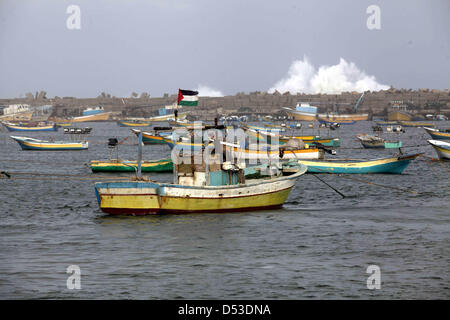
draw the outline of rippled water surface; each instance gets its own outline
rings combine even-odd
[[[121,158],[135,159],[137,154],[136,139],[127,128],[120,128],[114,123],[91,123],[82,125],[93,127],[88,151],[60,152],[39,152],[23,151],[4,129],[0,134],[0,171],[49,173],[50,181],[30,174],[19,180],[0,180],[0,299],[42,299],[78,298],[89,299],[325,299],[400,299],[450,299],[450,269],[449,234],[450,210],[449,163],[429,160],[438,156],[426,142],[429,138],[422,128],[409,128],[399,136],[405,146],[404,153],[424,152],[424,156],[411,163],[402,175],[349,175],[350,179],[332,175],[319,175],[322,179],[345,194],[343,198],[310,174],[300,178],[282,209],[247,213],[173,215],[137,217],[111,217],[101,212],[97,204],[92,180],[78,180],[56,176],[55,174],[92,175],[85,164],[94,159],[109,158],[106,142],[109,137],[130,138],[120,146]],[[342,146],[335,157],[376,158],[391,154],[396,150],[363,150],[356,139],[356,133],[371,133],[371,122],[359,122],[330,133],[342,137]],[[381,290],[368,290],[366,268],[372,264],[381,267]],[[81,290],[69,290],[66,285],[68,265],[78,265],[81,269]],[[144,146],[144,159],[157,159],[170,156],[168,146]],[[56,133],[34,132],[27,135],[37,138],[57,137],[66,139],[61,130]],[[171,174],[152,174],[152,180],[171,181]],[[447,128],[448,122],[436,122]],[[367,182],[380,184],[388,187],[376,186]]]

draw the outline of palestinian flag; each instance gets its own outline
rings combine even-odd
[[[178,100],[177,104],[183,106],[197,106],[198,104],[198,91],[185,90],[179,89],[178,98]]]

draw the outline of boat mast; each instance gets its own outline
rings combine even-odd
[[[142,138],[142,131],[139,132],[138,141],[138,166],[137,175],[137,179],[140,180],[142,179],[142,173],[141,169],[142,159]]]

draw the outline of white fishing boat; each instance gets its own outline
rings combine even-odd
[[[427,140],[428,143],[434,148],[440,159],[447,160],[449,160],[450,158],[450,143],[445,141],[437,140]]]

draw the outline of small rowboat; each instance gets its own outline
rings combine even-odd
[[[61,122],[62,123],[56,123],[54,124],[58,127],[70,127],[72,124],[69,122],[65,123]]]
[[[112,159],[110,160],[92,160],[90,165],[92,172],[135,172],[138,166],[138,161],[122,160]],[[142,172],[173,172],[173,163],[171,159],[164,159],[162,160],[154,160],[142,161],[141,166]]]
[[[422,154],[414,154],[412,155],[404,155],[379,159],[369,160],[338,160],[332,161],[328,160],[318,161],[300,160],[299,162],[307,166],[309,173],[334,173],[357,174],[371,174],[378,173],[401,174],[411,161]]]
[[[8,130],[9,131],[24,131],[28,132],[43,131],[57,131],[58,127],[55,124],[43,126],[27,126],[17,125],[10,123],[3,123],[3,124]]]
[[[278,144],[282,145],[286,144],[289,140],[294,139],[301,140],[305,143],[310,144],[315,143],[319,143],[325,146],[334,147],[340,147],[340,138],[327,138],[315,135],[309,135],[293,136],[281,135],[274,133],[261,131],[257,131],[249,128],[246,132],[250,136],[256,137],[258,141],[268,141],[268,138],[270,138],[272,144],[278,139]]]
[[[359,140],[364,148],[379,148],[383,149],[400,148],[402,147],[402,142],[400,141],[387,141],[381,137],[364,134],[360,134],[362,135],[357,135],[358,140]]]
[[[450,143],[445,141],[435,140],[427,140],[428,143],[434,148],[440,159],[446,160],[450,160]]]
[[[270,128],[270,129],[266,127],[260,127],[251,125],[247,125],[247,128],[252,129],[257,131],[270,132],[276,132],[285,131],[285,128]]]
[[[266,161],[269,159],[277,160],[298,159],[319,159],[323,158],[324,151],[318,148],[310,148],[285,150],[278,148],[269,148],[269,150],[256,150],[240,148],[225,145],[224,148],[225,150],[230,151],[233,157],[242,159],[251,160],[255,160]]]
[[[132,121],[120,120],[116,122],[118,123],[117,124],[122,127],[146,127],[150,126],[150,122],[144,122]]]
[[[35,139],[26,137],[10,136],[13,139],[20,145],[23,150],[51,151],[57,151],[80,150],[88,150],[88,141],[80,142],[72,142],[56,141],[54,142]]]
[[[444,131],[442,130],[426,127],[424,127],[425,130],[433,139],[438,140],[446,140],[450,139],[450,130],[448,129]]]
[[[434,127],[434,124],[429,122],[410,121],[409,121],[399,121],[400,124],[405,127]]]
[[[167,144],[171,141],[170,137],[172,134],[172,132],[156,132],[155,130],[155,133],[149,132],[142,132],[143,139],[143,143],[147,145],[148,144]],[[141,131],[135,129],[131,129],[133,133],[134,133],[138,136]]]
[[[325,118],[318,117],[319,124],[320,123],[322,123],[332,125],[334,124],[349,125],[353,124],[357,121],[353,120],[339,119],[333,120],[329,120]]]

